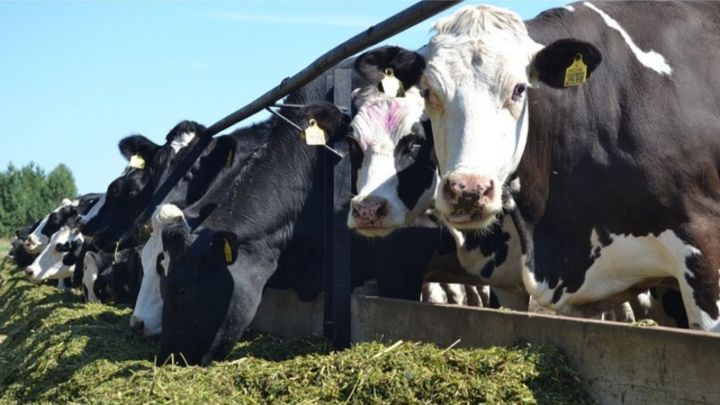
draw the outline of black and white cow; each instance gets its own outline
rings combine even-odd
[[[119,304],[127,304],[134,307],[138,294],[142,277],[142,270],[139,253],[140,248],[130,248],[111,253],[97,252],[88,252],[84,257],[84,270],[82,280],[82,286],[83,296],[86,302],[111,302]]]
[[[130,321],[131,328],[139,334],[152,336],[160,334],[162,315],[162,298],[160,292],[160,277],[158,267],[159,258],[162,253],[161,233],[165,226],[181,220],[189,222],[191,227],[200,222],[214,209],[214,203],[199,199],[205,195],[194,195],[193,199],[182,198],[184,189],[196,193],[197,187],[188,186],[186,180],[179,183],[170,197],[171,201],[180,201],[184,203],[159,205],[151,219],[151,228],[152,232],[142,248],[141,259],[143,275],[137,299]],[[193,169],[193,179],[204,179],[208,189],[220,189],[213,192],[221,195],[225,192],[223,182],[225,178],[234,178],[259,147],[263,145],[272,131],[273,126],[263,123],[241,129],[230,135],[219,136],[209,144],[210,152],[201,157]],[[184,206],[189,201],[200,200],[197,205]],[[217,161],[223,162],[223,168],[217,168]],[[185,212],[180,207],[186,207]]]
[[[73,200],[65,198],[56,209],[41,219],[26,238],[24,246],[29,253],[37,254],[44,250],[52,235],[56,232],[69,221],[90,211],[102,198],[102,194],[90,193],[78,197]]]
[[[16,230],[16,236],[12,241],[8,251],[8,257],[12,259],[19,268],[24,268],[32,263],[38,255],[36,254],[28,252],[25,247],[26,242],[29,236],[37,227],[42,220],[39,220],[32,224],[24,226]]]
[[[59,217],[63,218],[67,215],[62,215],[70,210],[66,209],[72,205],[72,201],[66,197],[53,211],[41,219],[30,233],[24,239],[24,247],[27,252],[33,254],[38,254],[44,250],[53,233],[59,230],[58,221],[51,221],[54,223],[47,224],[51,217],[55,218]],[[46,230],[46,225],[48,226]]]
[[[459,229],[488,229],[503,208],[503,186],[517,178],[521,189],[513,195],[520,215],[515,218],[523,238],[527,260],[523,274],[525,287],[540,304],[566,314],[593,314],[664,280],[678,284],[691,328],[720,331],[720,251],[717,247],[720,186],[719,168],[720,90],[710,67],[720,64],[720,54],[714,44],[720,43],[720,3],[583,2],[543,13],[525,23],[514,13],[488,6],[469,6],[437,22],[429,44],[423,85],[426,97],[426,111],[431,118],[441,179],[435,203],[444,221]]]
[[[424,59],[420,54],[397,47],[382,47],[359,56],[355,63],[355,69],[372,84],[357,90],[354,99],[358,110],[351,123],[350,147],[357,174],[354,179],[358,192],[351,201],[351,208],[348,218],[348,227],[367,237],[382,237],[397,229],[410,226],[430,208],[437,181],[432,132],[429,121],[424,115],[425,103],[417,87],[425,65]],[[527,310],[528,296],[522,284],[521,255],[519,237],[508,215],[487,232],[449,230],[457,245],[456,252],[460,263],[467,272],[478,277],[478,281],[492,286],[501,306],[519,310]],[[381,85],[396,76],[402,82],[402,97],[388,92]]]
[[[165,227],[162,233],[163,256],[159,259],[162,278],[163,307],[160,362],[164,361],[170,354],[186,359],[189,364],[208,364],[211,360],[224,357],[243,333],[255,315],[263,288],[277,267],[284,248],[296,234],[295,223],[301,215],[313,187],[313,177],[324,149],[304,144],[297,132],[284,125],[278,125],[249,159],[237,176],[226,176],[223,186],[218,188],[222,193],[209,192],[203,199],[215,205],[212,213],[190,232],[190,226],[183,220]],[[311,119],[316,121],[331,141],[347,129],[348,120],[333,104],[310,104],[300,111],[285,111],[301,127],[307,127]],[[298,96],[288,101],[303,103],[304,99]]]
[[[25,272],[30,281],[38,283],[42,281],[63,279],[72,276],[83,242],[83,235],[79,232],[74,224],[65,224],[57,231],[53,233],[45,248],[26,269]]]
[[[47,216],[43,218],[27,239],[33,241],[28,244],[34,249],[39,246],[43,246],[42,250],[31,264],[24,271],[31,281],[38,282],[50,279],[63,279],[71,276],[79,259],[84,241],[84,237],[79,230],[79,216],[89,211],[97,203],[101,196],[100,194],[86,194],[72,201],[66,199],[60,206]]]
[[[191,121],[183,121],[174,127],[168,134],[164,145],[158,145],[142,135],[133,135],[122,139],[118,146],[121,153],[128,161],[128,165],[121,175],[110,183],[103,199],[97,204],[96,208],[83,216],[82,232],[93,240],[94,245],[100,249],[109,251],[111,247],[128,233],[137,230],[131,229],[135,219],[146,209],[152,195],[171,171],[182,159],[190,148],[194,145],[205,130],[203,126]],[[176,188],[185,186],[191,181],[192,171],[179,184]],[[186,202],[181,196],[170,200],[183,206]],[[193,182],[200,188],[207,187],[203,179]],[[215,158],[221,165],[224,160]]]

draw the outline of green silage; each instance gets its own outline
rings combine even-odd
[[[467,349],[443,349],[430,344],[402,342],[389,346],[378,343],[363,343],[341,352],[332,352],[322,339],[288,340],[266,335],[251,334],[233,350],[228,359],[205,368],[170,365],[154,367],[153,358],[159,343],[133,335],[128,328],[129,309],[97,304],[85,304],[76,296],[51,287],[31,285],[7,261],[0,271],[0,403],[198,403],[296,404],[305,403],[401,404],[416,403],[580,404],[590,402],[564,356],[550,348],[525,345],[511,348]]]

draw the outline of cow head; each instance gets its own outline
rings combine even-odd
[[[111,266],[112,258],[111,254],[100,252],[87,252],[84,257],[83,262],[83,268],[82,286],[83,296],[86,302],[105,302],[109,300],[109,295],[104,287],[106,283],[102,281],[101,275],[103,271]]]
[[[204,127],[192,121],[183,121],[174,127],[167,135],[165,145],[159,146],[140,134],[123,138],[119,144],[119,150],[129,163],[122,175],[110,183],[104,198],[96,204],[97,209],[91,210],[85,218],[84,233],[93,237],[94,244],[101,249],[106,249],[128,232],[135,219],[146,209],[155,190],[177,161],[176,157],[181,150],[189,146],[198,135],[204,132]]]
[[[37,254],[43,251],[49,241],[52,234],[59,230],[64,223],[75,211],[71,209],[72,201],[66,198],[62,200],[61,204],[54,210],[40,221],[23,241],[23,245],[26,251],[31,254]]]
[[[347,226],[368,237],[385,236],[396,229],[407,225],[430,205],[436,182],[436,165],[432,156],[433,142],[428,120],[424,116],[424,101],[417,87],[424,65],[424,58],[419,54],[396,47],[385,47],[363,54],[355,61],[355,70],[372,85],[355,90],[354,101],[357,112],[351,124],[350,150],[357,193],[352,199]]]
[[[501,190],[519,166],[528,135],[528,88],[541,82],[556,88],[563,88],[567,69],[577,60],[587,65],[582,80],[597,67],[601,59],[599,51],[591,44],[571,39],[563,39],[544,47],[531,39],[523,22],[516,13],[488,6],[471,6],[462,9],[436,23],[434,27],[435,33],[428,46],[427,65],[422,81],[427,113],[431,119],[441,180],[436,197],[436,206],[444,221],[459,229],[487,228],[502,210]]]
[[[225,356],[249,325],[257,310],[265,284],[276,269],[281,249],[290,236],[290,230],[299,215],[310,188],[292,188],[281,192],[292,193],[295,198],[275,198],[278,188],[262,188],[251,186],[258,191],[250,195],[237,194],[234,190],[225,193],[235,212],[209,217],[191,232],[184,219],[165,226],[162,232],[162,259],[156,261],[161,278],[162,308],[161,347],[159,361],[164,362],[171,354],[181,363],[183,359],[190,364],[205,364]],[[304,108],[294,117],[300,126],[307,126],[312,119],[332,139],[347,128],[347,119],[333,104],[317,103]],[[308,150],[317,157],[322,149],[297,142],[287,141],[282,145],[287,148],[279,157],[269,156],[271,149],[267,147],[268,155],[264,156],[263,164],[267,164],[268,160],[290,162],[309,158]],[[283,185],[284,172],[275,172],[271,168],[251,165],[244,174],[254,182],[265,181]],[[262,222],[256,222],[248,216],[247,206],[263,209],[258,214],[267,216]],[[266,204],[254,205],[255,201],[264,201],[271,198],[283,203],[267,210]],[[245,236],[243,241],[231,227],[235,227],[246,233],[251,228],[258,232],[251,231],[252,237]],[[251,170],[262,170],[268,177],[259,180]],[[307,179],[306,185],[310,184],[311,172],[299,173]],[[215,212],[222,210],[224,200]],[[287,165],[290,171],[294,165]]]
[[[39,282],[50,279],[60,279],[71,276],[80,250],[83,242],[83,235],[79,233],[76,227],[72,225],[63,225],[58,231],[53,234],[44,250],[38,256],[31,265],[26,268],[26,274],[31,281],[35,282]]]
[[[239,262],[236,266],[238,242],[233,232],[215,232],[207,230],[201,234],[190,233],[184,223],[168,226],[163,232],[162,237],[165,257],[169,257],[169,268],[161,267],[161,289],[163,304],[162,310],[161,361],[174,353],[180,359],[179,353],[190,364],[206,364],[214,358],[222,358],[231,348],[234,340],[225,339],[226,332],[234,335],[248,326],[259,303],[262,286],[255,282],[253,268],[241,268]],[[241,277],[239,282],[233,279],[232,271],[245,273],[247,278]],[[232,322],[227,321],[230,317],[234,318]]]
[[[147,336],[160,335],[162,323],[163,302],[160,291],[160,276],[169,266],[169,256],[163,252],[162,241],[162,233],[165,228],[172,225],[181,225],[189,229],[181,209],[171,204],[164,204],[157,208],[151,219],[152,233],[149,239],[142,248],[141,259],[143,274],[137,299],[130,321],[130,326],[136,333]]]
[[[83,227],[83,232],[93,237],[93,241],[98,248],[106,248],[119,239],[130,223],[142,210],[148,202],[152,192],[152,181],[154,173],[154,169],[150,163],[156,156],[161,147],[140,134],[123,138],[119,144],[119,150],[129,163],[122,175],[111,182],[108,187],[105,196],[87,216],[83,218],[86,222]]]

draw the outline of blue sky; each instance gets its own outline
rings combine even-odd
[[[117,150],[117,142],[124,136],[140,133],[160,144],[169,129],[185,118],[209,125],[246,104],[306,66],[321,54],[372,25],[411,5],[415,1],[309,1],[149,2],[93,1],[89,2],[0,2],[0,121],[3,130],[0,139],[0,169],[4,170],[9,162],[20,166],[32,161],[48,171],[63,162],[73,171],[80,193],[105,191],[107,184],[122,171],[126,163]],[[384,42],[417,49],[428,41],[431,23],[437,16]],[[514,10],[527,20],[545,9],[569,3],[557,1],[492,1],[486,2]],[[254,116],[239,125],[247,125],[264,117]],[[440,15],[451,14],[457,6]]]

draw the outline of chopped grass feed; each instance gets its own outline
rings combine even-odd
[[[333,403],[369,404],[407,403],[582,404],[591,402],[563,355],[551,348],[525,345],[511,348],[497,347],[479,350],[441,348],[431,344],[400,342],[390,345],[363,343],[341,352],[333,352],[323,339],[288,340],[266,335],[251,334],[236,346],[227,360],[204,368],[169,365],[157,367],[152,363],[159,343],[133,335],[128,327],[129,309],[97,304],[85,304],[76,296],[45,285],[32,285],[7,261],[0,263],[0,403],[143,403],[154,404],[177,403],[238,403],[251,404],[290,403],[294,404]]]

